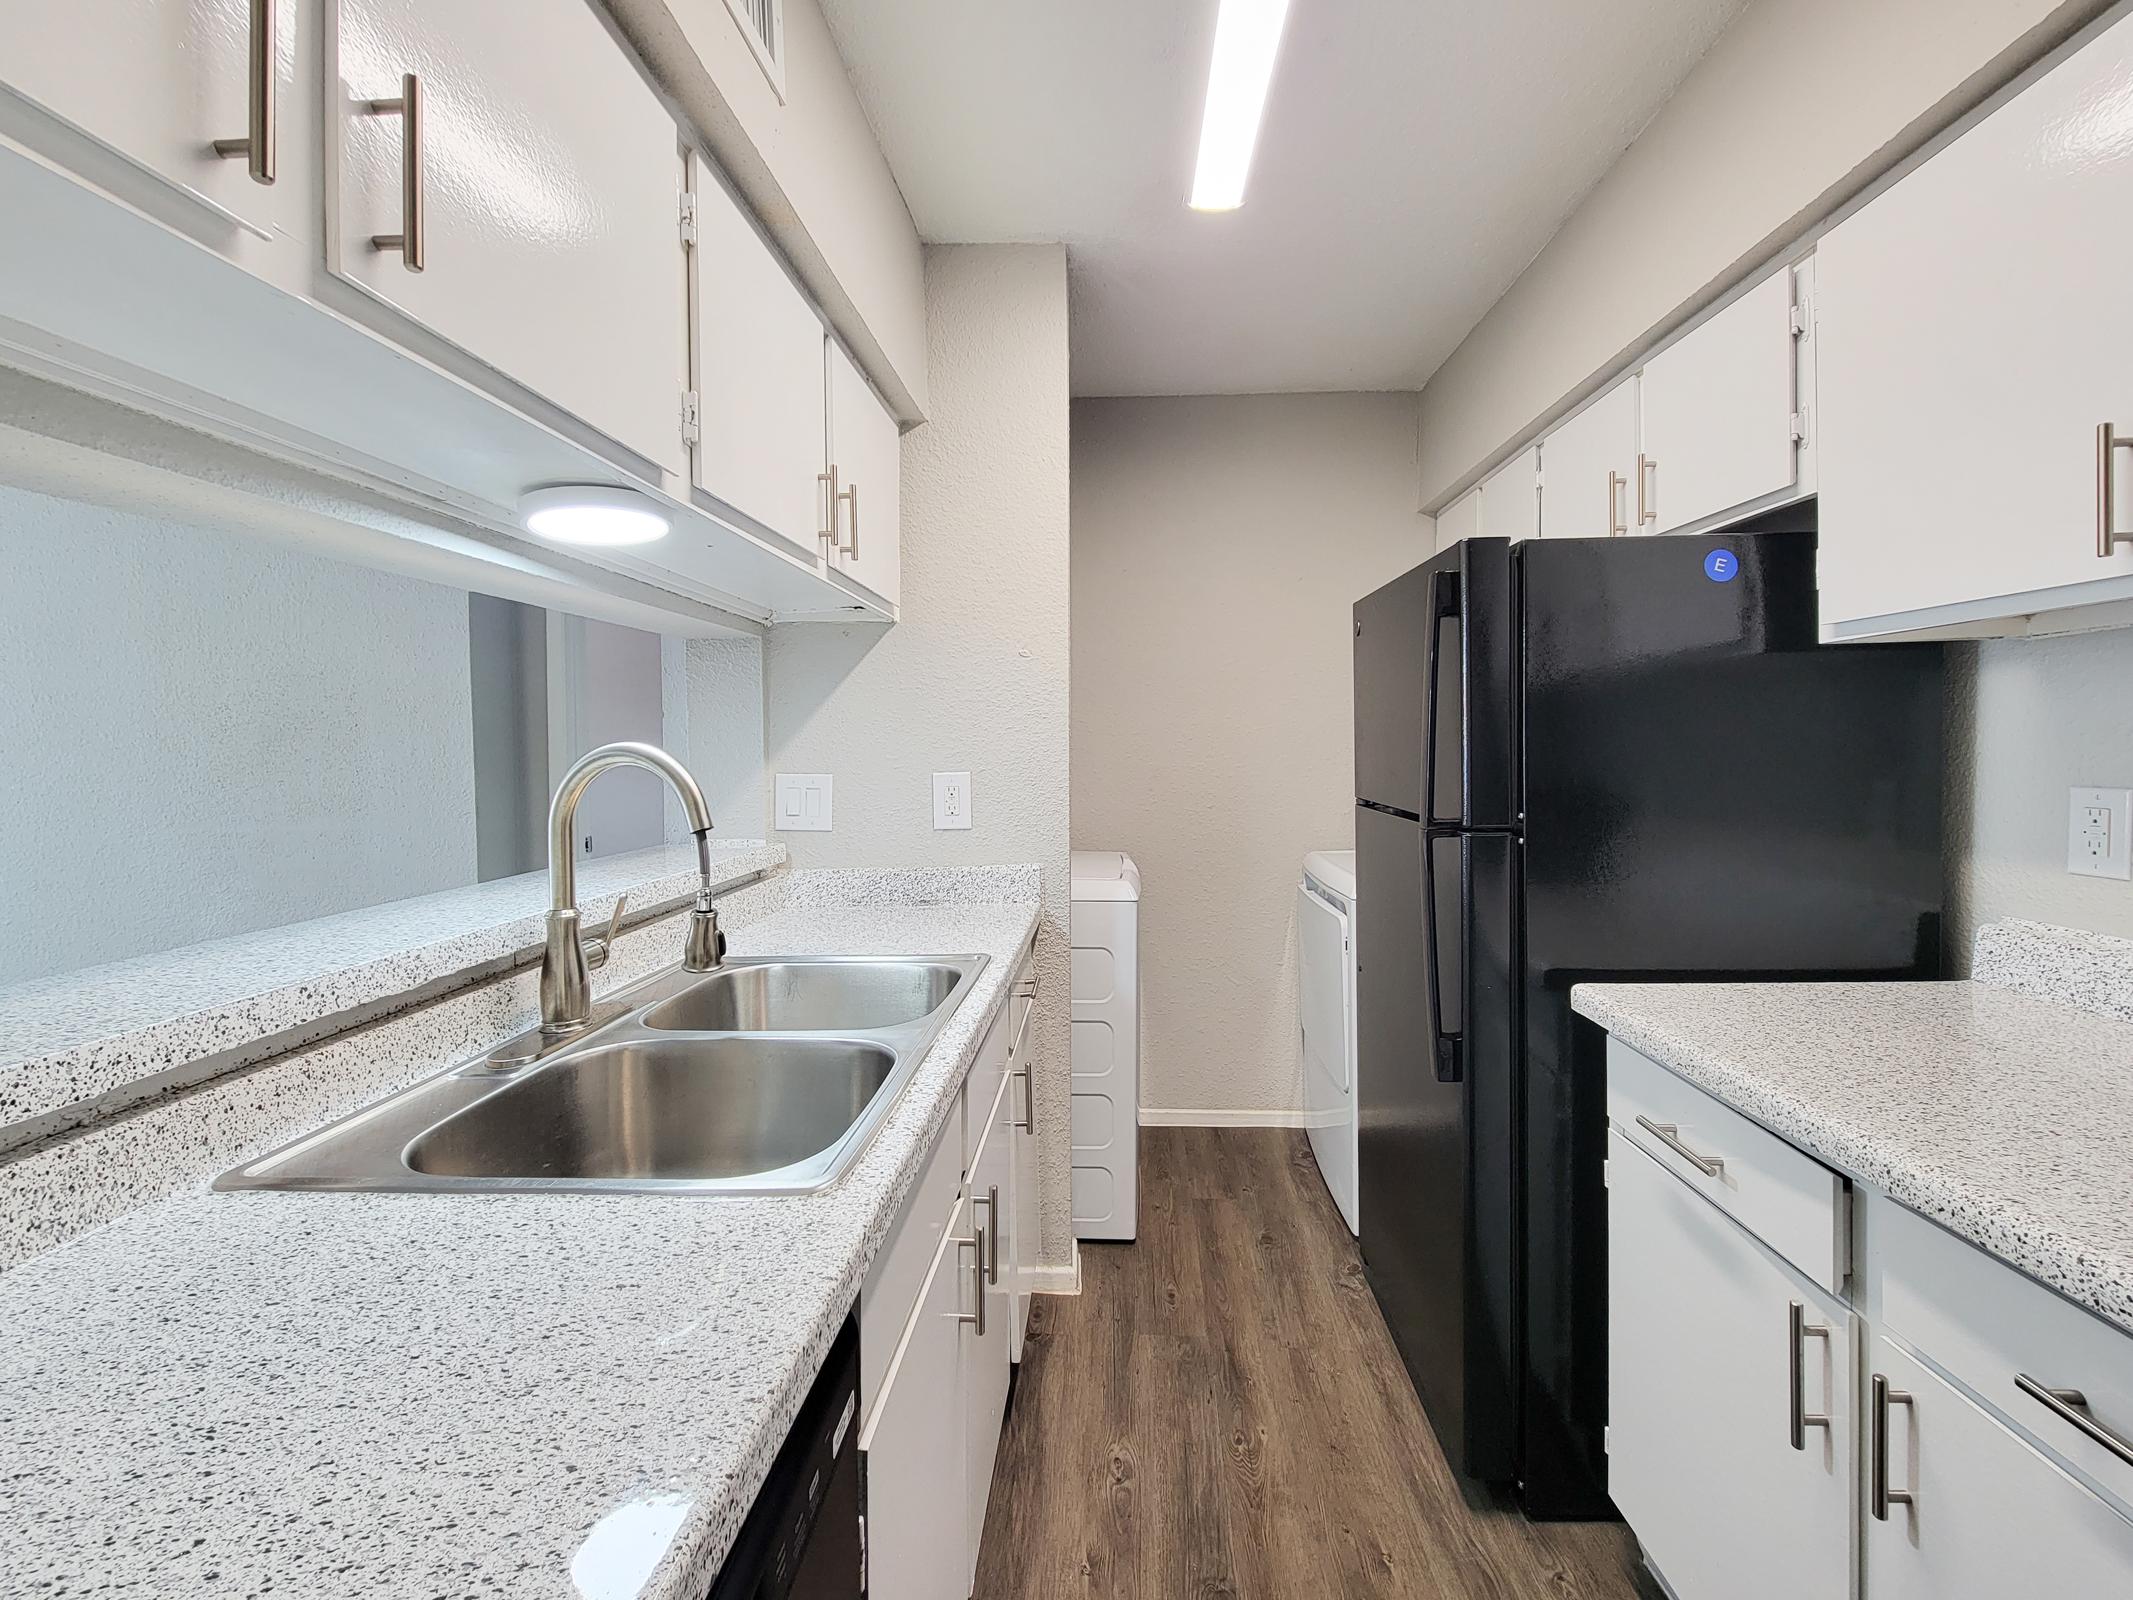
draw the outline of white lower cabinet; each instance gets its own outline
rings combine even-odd
[[[1786,1265],[1717,1208],[1616,1131],[1608,1139],[1610,1350],[1609,1490],[1655,1567],[1683,1600],[1795,1600],[1851,1594],[1854,1431],[1852,1319],[1847,1309]]]
[[[1705,1093],[1614,1038],[1608,1047],[1609,1493],[1676,1600],[1795,1600],[1857,1595],[1867,1600],[2008,1600],[2008,1596],[2133,1596],[2132,1444],[2133,1337],[1864,1185],[1844,1202],[1839,1295],[1812,1281],[1799,1257],[1821,1255],[1827,1230],[1797,1226],[1811,1185],[1785,1184],[1765,1140],[1801,1163],[1820,1164]]]
[[[1878,1441],[1871,1453],[1865,1565],[1865,1592],[1876,1600],[2006,1600],[2012,1596],[2097,1597],[2133,1594],[2133,1524],[1891,1340],[1876,1338],[1871,1355],[1870,1425]]]
[[[965,1374],[961,1317],[971,1308],[967,1206],[959,1194],[902,1343],[862,1434],[869,1600],[954,1600],[969,1593],[966,1514]]]
[[[1027,1306],[1028,1233],[1023,1232],[1026,1159],[1020,1155],[1021,1075],[1002,1071],[1029,972],[1025,964],[1010,983],[1010,998],[989,1027],[968,1080],[861,1290],[861,1397],[869,1594],[875,1600],[962,1600],[972,1589],[996,1459]]]

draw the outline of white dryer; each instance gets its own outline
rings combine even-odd
[[[1314,852],[1306,856],[1298,896],[1300,1050],[1308,1137],[1327,1188],[1351,1233],[1358,1230],[1358,1147],[1356,1077],[1357,1054],[1355,920],[1356,893],[1355,851]]]

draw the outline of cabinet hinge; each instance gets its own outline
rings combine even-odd
[[[1793,337],[1798,338],[1803,337],[1807,331],[1807,308],[1796,301],[1790,309],[1789,318],[1790,331]]]
[[[679,230],[681,242],[688,247],[694,247],[698,242],[698,212],[696,195],[687,191],[682,191],[679,196]]]
[[[695,447],[700,441],[700,393],[692,389],[684,392],[681,408],[681,428],[683,441],[686,446]]]
[[[1807,409],[1803,407],[1792,412],[1789,417],[1791,439],[1796,444],[1805,442],[1807,438],[1808,416]]]

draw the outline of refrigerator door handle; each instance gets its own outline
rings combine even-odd
[[[1425,670],[1425,724],[1423,821],[1430,826],[1446,820],[1457,826],[1464,814],[1464,796],[1462,787],[1460,816],[1441,820],[1436,807],[1440,700],[1441,646],[1444,620],[1460,616],[1460,573],[1448,568],[1432,574]]]
[[[1462,835],[1455,829],[1427,829],[1424,835],[1422,883],[1425,930],[1427,997],[1433,1034],[1432,1051],[1435,1075],[1438,1082],[1453,1083],[1463,1082],[1463,1028],[1446,1030],[1441,1000],[1442,990],[1439,953],[1436,882],[1436,850],[1440,843],[1462,844]]]

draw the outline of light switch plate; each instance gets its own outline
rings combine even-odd
[[[831,774],[790,774],[780,773],[776,775],[774,828],[778,831],[831,831],[833,790]]]
[[[2129,830],[2133,830],[2133,790],[2080,787],[2069,789],[2068,870],[2072,874],[2122,880],[2133,879],[2133,850],[2129,850]]]
[[[933,809],[935,830],[966,830],[972,828],[970,774],[966,772],[935,772],[933,776]]]

